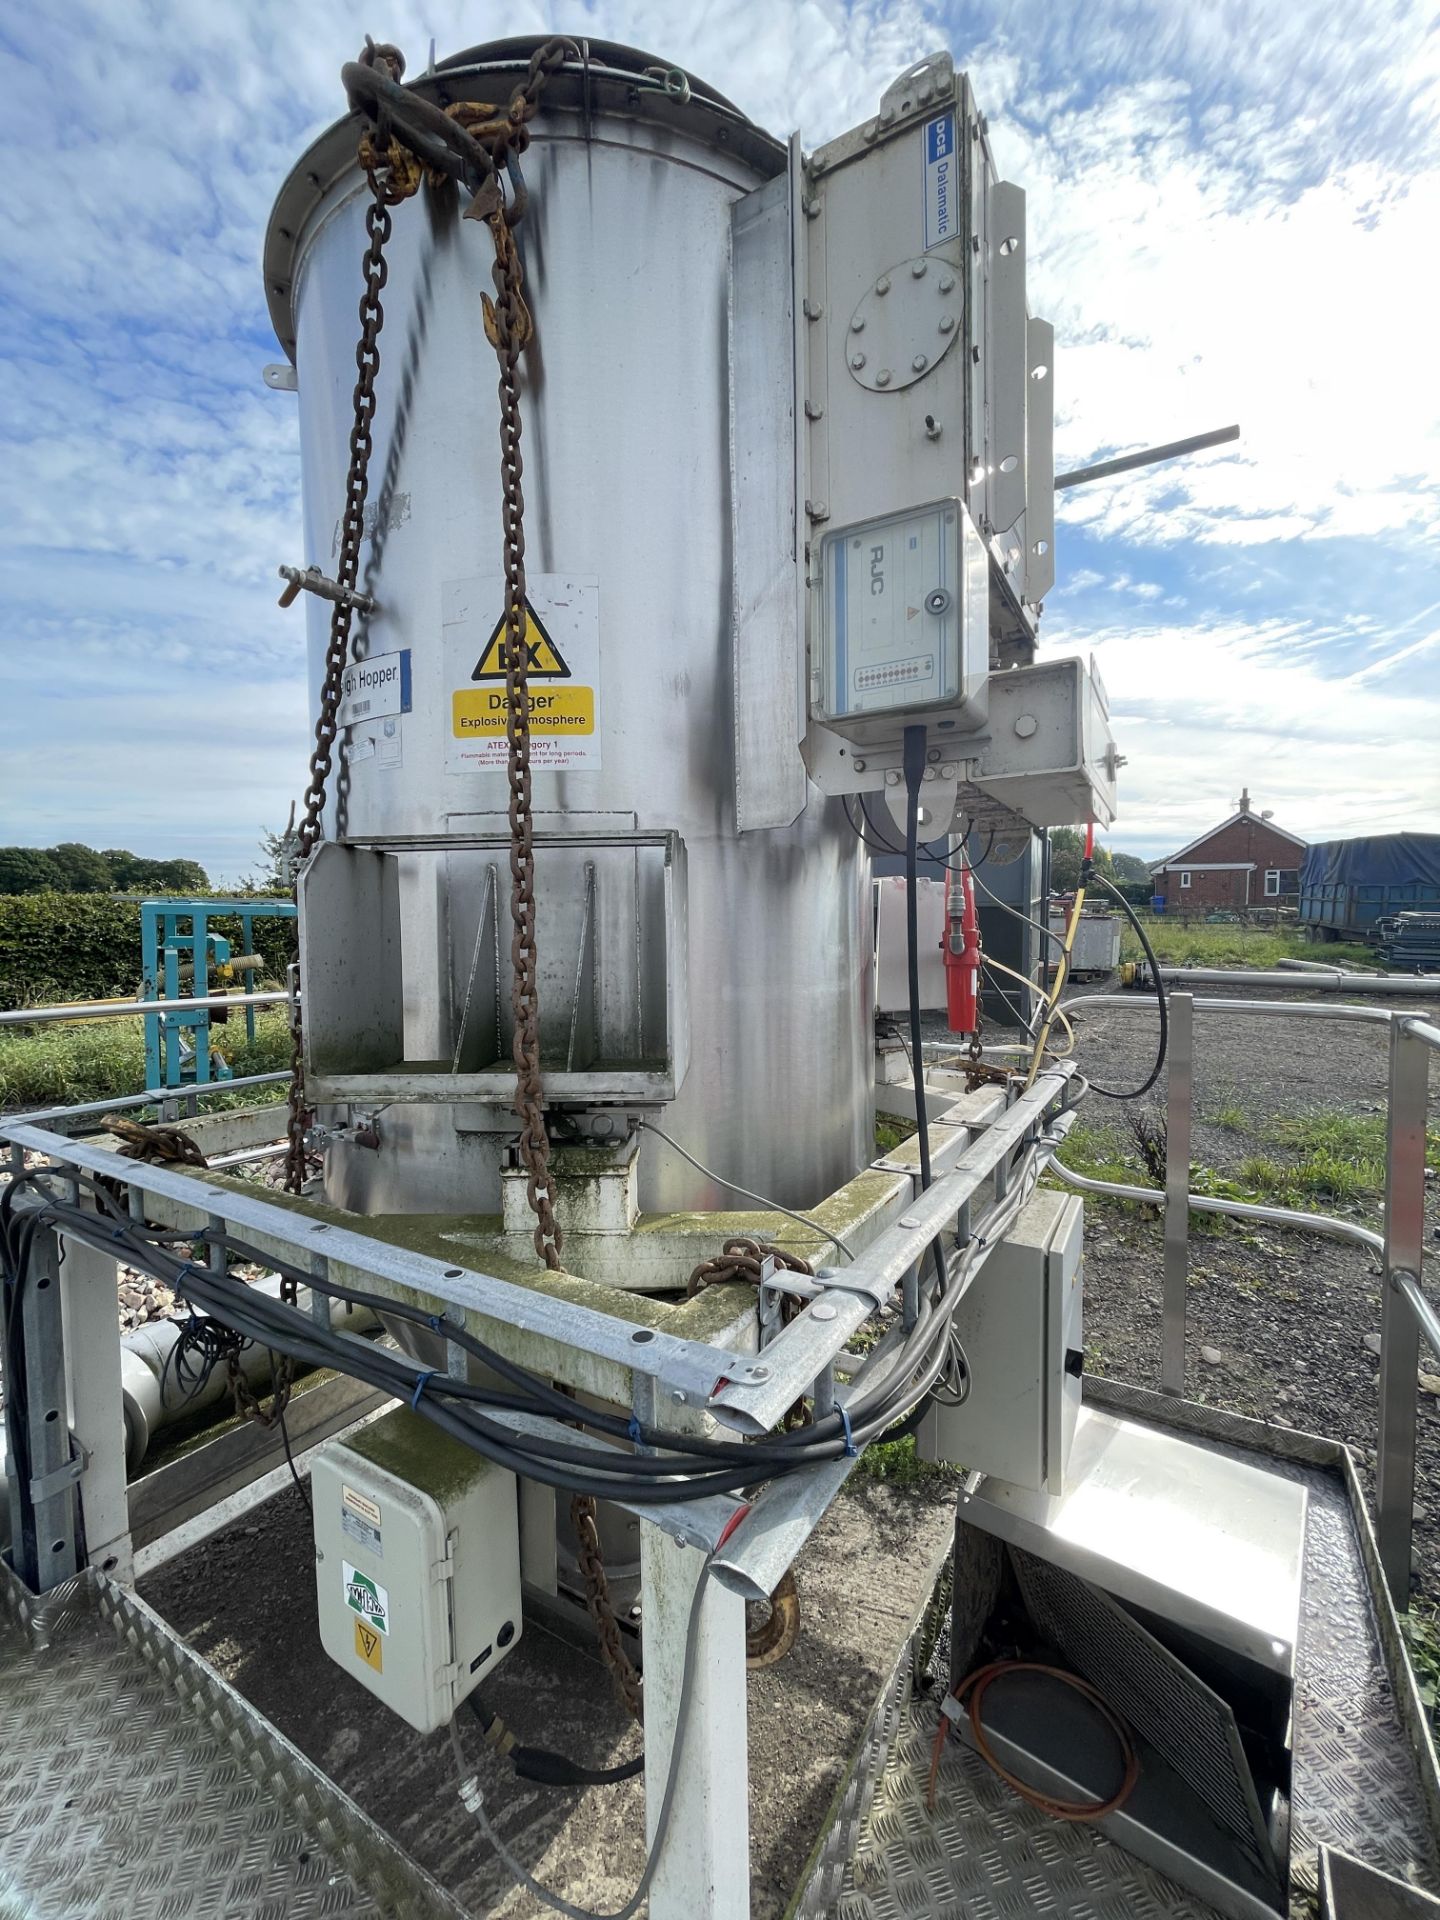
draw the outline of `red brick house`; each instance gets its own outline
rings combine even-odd
[[[1247,788],[1242,794],[1235,814],[1171,856],[1151,865],[1153,893],[1165,897],[1167,913],[1295,904],[1298,894],[1298,869],[1307,843],[1277,826],[1268,815],[1253,812]]]

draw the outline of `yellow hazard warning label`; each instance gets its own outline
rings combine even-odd
[[[564,659],[541,618],[527,597],[525,604],[525,623],[523,635],[529,677],[572,678],[571,669]],[[470,676],[473,681],[506,680],[508,671],[508,640],[506,619],[502,612]]]
[[[383,1641],[380,1633],[357,1618],[354,1623],[354,1637],[356,1653],[377,1673],[383,1672]]]
[[[551,689],[532,686],[526,690],[532,739],[562,735],[592,735],[595,722],[594,690],[586,685]],[[508,699],[504,689],[457,689],[452,696],[452,721],[454,738],[463,740],[505,734]]]
[[[592,576],[533,573],[526,583],[524,639],[531,766],[538,771],[599,771],[603,730],[601,686],[599,581]],[[445,772],[457,775],[503,771],[508,761],[506,581],[495,574],[442,582],[443,669],[450,724],[444,740]]]

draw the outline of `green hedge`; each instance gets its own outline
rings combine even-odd
[[[141,975],[140,901],[99,894],[44,893],[0,898],[0,1006],[7,1007],[101,998],[138,991]],[[294,919],[258,919],[254,924],[254,943],[271,976],[280,980],[296,949]],[[241,951],[241,926],[238,914],[213,920],[211,926],[230,940],[233,953]]]

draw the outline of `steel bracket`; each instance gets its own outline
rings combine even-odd
[[[29,1496],[32,1503],[38,1504],[57,1495],[79,1480],[90,1464],[90,1454],[84,1448],[78,1448],[77,1452],[65,1463],[48,1474],[32,1478],[29,1487]]]
[[[348,588],[324,575],[318,567],[299,568],[283,564],[278,570],[279,576],[288,582],[277,603],[284,608],[293,603],[302,590],[312,592],[322,599],[347,606],[356,611],[366,614],[373,612],[376,604],[374,596],[352,588]]]
[[[895,1291],[872,1284],[856,1284],[847,1282],[841,1269],[820,1268],[814,1278],[782,1270],[762,1280],[761,1288],[762,1302],[765,1293],[786,1294],[812,1301],[831,1291],[851,1292],[870,1301],[877,1310],[888,1305]]]

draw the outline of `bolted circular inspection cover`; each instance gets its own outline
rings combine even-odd
[[[880,276],[866,292],[852,313],[846,338],[846,359],[851,375],[862,387],[879,392],[902,390],[919,381],[945,356],[962,332],[963,290],[959,272],[943,259],[921,256],[901,262]]]

